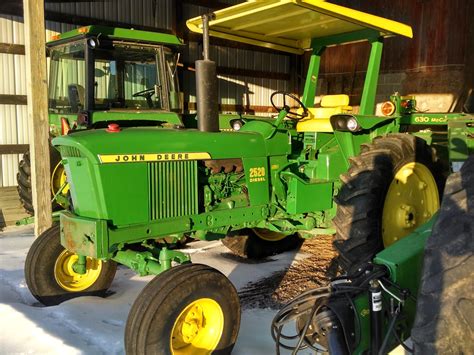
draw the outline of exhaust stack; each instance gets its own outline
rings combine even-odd
[[[209,21],[215,18],[215,14],[207,14],[202,15],[203,25],[203,60],[198,60],[195,62],[196,76],[196,86],[197,108],[198,128],[200,131],[211,132],[219,132],[218,109],[217,77],[216,72],[216,62],[209,60]]]

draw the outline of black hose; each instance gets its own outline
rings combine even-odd
[[[304,314],[310,309],[312,314],[313,308],[319,304],[316,301],[322,297],[327,297],[331,294],[328,287],[322,287],[324,288],[315,289],[307,291],[297,297],[282,308],[273,319],[271,327],[271,333],[272,337],[276,343],[277,355],[279,352],[279,348],[281,347],[288,350],[297,351],[308,347],[308,345],[313,348],[311,345],[306,343],[303,345],[305,334],[313,317],[309,317],[305,326],[305,331],[292,335],[283,334],[283,327],[290,322],[295,321],[299,317]],[[299,348],[281,342],[281,339],[290,340],[299,339]]]
[[[307,291],[298,296],[282,308],[273,319],[271,327],[271,333],[272,337],[276,343],[276,355],[280,354],[280,348],[292,351],[292,354],[296,354],[300,350],[309,348],[320,353],[321,349],[316,347],[308,341],[306,334],[316,313],[318,313],[322,306],[319,300],[324,297],[346,295],[350,298],[349,294],[360,293],[363,288],[337,284],[332,287],[323,287]],[[301,331],[299,331],[294,335],[288,335],[283,333],[283,328],[289,323],[295,321],[303,315],[307,315],[307,319]],[[281,341],[284,340],[294,340],[298,339],[296,345],[290,345]],[[347,347],[347,339],[344,338]]]
[[[311,323],[312,319],[319,308],[317,303],[315,302],[311,310],[310,314],[306,323],[302,330],[301,335],[291,355],[295,355],[301,348],[302,343],[305,338],[307,331]]]
[[[414,353],[414,350],[408,347],[400,338],[395,330],[396,329],[393,329],[393,333],[396,339],[404,349],[408,352],[412,354]]]
[[[391,320],[385,336],[381,346],[378,352],[378,355],[385,355],[385,348],[386,348],[392,332],[394,328],[396,322],[400,313],[400,305],[395,311],[395,313]]]
[[[292,354],[296,354],[300,350],[311,349],[320,353],[324,347],[319,344],[311,344],[312,339],[308,338],[306,334],[315,316],[323,306],[323,297],[327,300],[342,296],[348,299],[354,313],[356,330],[355,331],[356,345],[362,339],[360,318],[353,300],[355,296],[369,289],[369,281],[389,275],[386,267],[373,264],[368,264],[366,267],[362,268],[352,275],[334,278],[329,286],[312,289],[304,292],[283,306],[281,310],[277,313],[272,321],[271,328],[271,334],[276,344],[276,354],[280,355],[280,348],[292,351]],[[284,334],[285,327],[291,323],[297,322],[300,317],[306,317],[304,324],[298,324],[296,334]],[[338,320],[344,335],[345,345],[349,352],[351,350],[350,341],[342,323],[336,314],[334,314]],[[293,343],[297,339],[296,345],[289,344],[289,342]]]

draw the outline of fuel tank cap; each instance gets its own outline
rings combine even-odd
[[[107,132],[112,133],[117,133],[121,131],[120,126],[116,123],[110,123],[109,125],[108,123],[108,128],[106,130]]]

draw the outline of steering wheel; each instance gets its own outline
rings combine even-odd
[[[137,97],[141,96],[145,97],[149,96],[151,97],[155,92],[155,88],[149,88],[132,94],[132,97]]]
[[[286,117],[290,118],[291,119],[298,119],[296,120],[302,119],[308,115],[308,110],[306,107],[299,98],[292,94],[285,92],[281,91],[277,91],[271,94],[270,100],[273,107],[279,112],[283,111],[284,109],[287,113]],[[286,97],[288,97],[297,102],[300,107],[303,108],[303,113],[299,113],[291,110],[290,105],[289,107],[286,103]],[[277,95],[282,95],[283,97],[283,105],[282,107],[278,107],[274,102],[274,97]]]
[[[144,97],[146,100],[148,106],[151,110],[154,107],[153,102],[151,98],[155,92],[155,88],[153,87],[154,88],[149,88],[132,94],[132,97]]]

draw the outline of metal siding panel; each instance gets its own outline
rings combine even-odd
[[[0,133],[0,144],[13,144],[18,143],[17,136],[17,129],[15,109],[15,105],[0,105],[2,116],[1,114]],[[1,155],[2,167],[2,186],[16,186],[16,177],[18,161],[18,155]]]
[[[12,17],[13,39],[13,42],[10,43],[20,44],[24,44],[25,43],[24,34],[24,30],[23,19],[20,17],[15,17]]]
[[[0,94],[15,94],[15,74],[14,70],[15,66],[15,59],[13,55],[7,54],[0,54],[0,67],[2,79],[0,85]],[[0,105],[0,144],[9,144],[15,137],[12,133],[12,126],[15,126],[14,118],[14,114],[12,114],[13,105]],[[15,158],[13,155],[2,155],[0,158],[0,186],[10,186],[13,178],[16,171],[11,167]],[[14,43],[14,20],[12,16],[6,16],[1,18],[0,19],[0,41],[6,43]]]
[[[5,16],[4,18],[0,18],[1,29],[0,34],[0,41],[1,41],[5,43],[13,43],[12,24],[12,16]]]
[[[28,144],[29,142],[29,126],[27,106],[25,105],[16,105],[16,112],[15,112],[17,120],[17,134],[18,144]]]
[[[88,17],[110,21],[122,22],[130,25],[130,27],[139,25],[167,29],[171,29],[173,8],[174,5],[173,0],[160,0],[156,1],[150,0],[119,0],[115,1],[111,1],[84,3],[45,3],[45,9],[66,14]]]
[[[26,95],[27,93],[26,73],[25,69],[26,65],[26,57],[23,55],[14,55],[14,71],[15,83],[14,82],[15,89],[15,95]]]
[[[0,105],[0,144],[3,144],[6,134],[5,126],[6,124],[6,106],[8,105]],[[4,167],[4,157],[6,156],[0,155],[0,186],[4,186],[4,175],[6,170]]]

